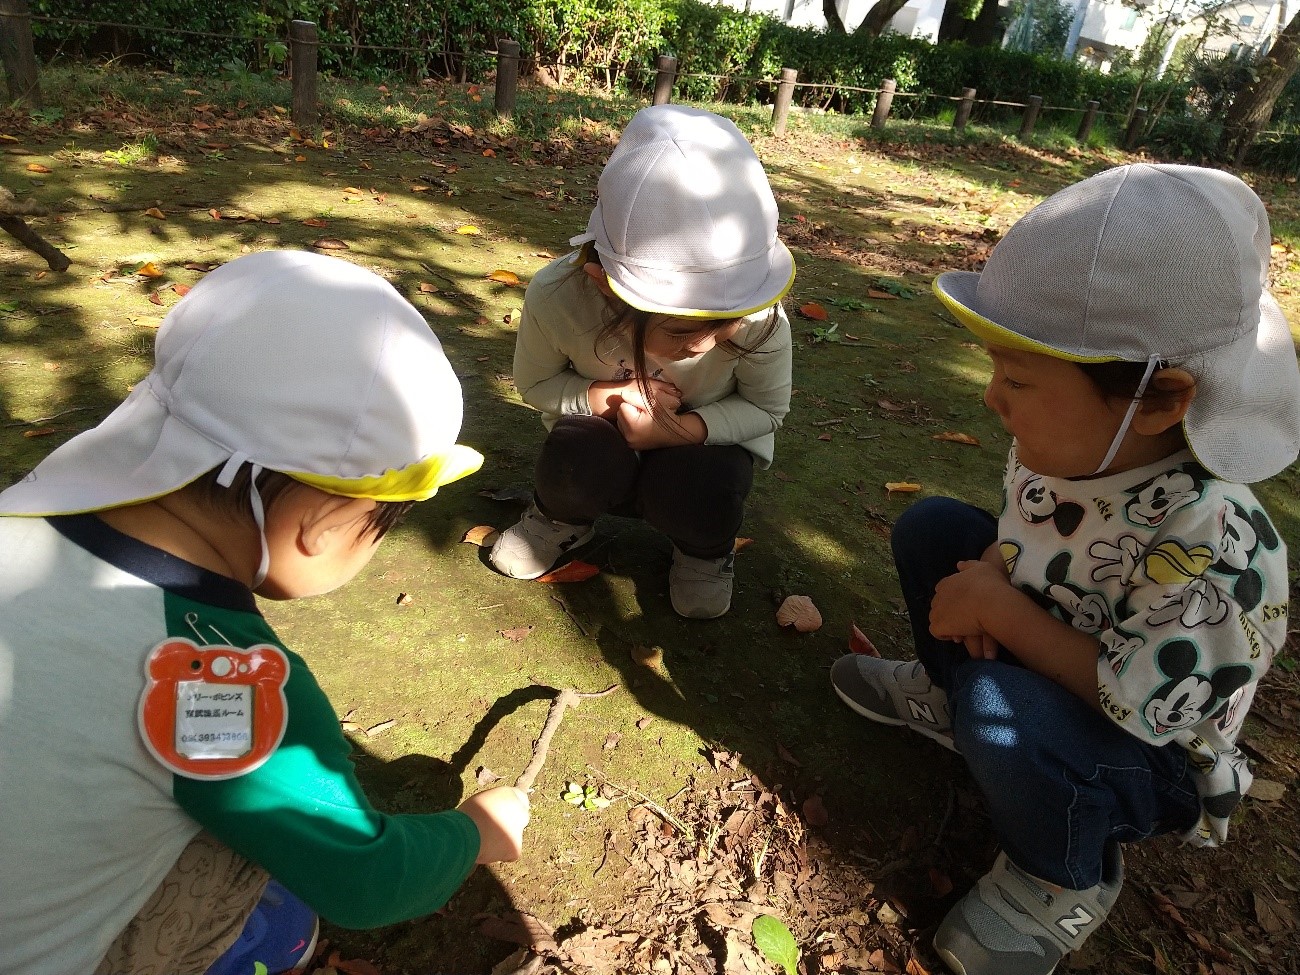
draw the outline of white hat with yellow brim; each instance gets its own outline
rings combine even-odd
[[[934,292],[962,325],[986,342],[1079,363],[1126,361],[1148,364],[1147,376],[1159,365],[1184,368],[1196,381],[1195,395],[1182,422],[1187,441],[1198,461],[1219,479],[1248,484],[1273,476],[1295,461],[1300,450],[1300,368],[1289,324],[1268,288],[1271,232],[1263,202],[1241,179],[1219,170],[1183,165],[1138,163],[1112,168],[1055,193],[1014,224],[993,250],[981,272],[945,272],[934,281]]]
[[[312,253],[280,250],[246,255],[210,272],[168,313],[157,334],[154,368],[104,421],[61,445],[21,481],[0,493],[0,515],[46,515],[90,512],[150,500],[180,489],[213,469],[223,468],[221,482],[228,483],[242,464],[283,473],[329,493],[381,501],[412,501],[430,498],[442,486],[479,469],[482,456],[457,442],[463,411],[460,384],[438,340],[418,311],[379,275],[342,260]]]
[[[599,254],[611,291],[633,308],[677,317],[713,320],[746,317],[775,305],[792,287],[796,268],[792,255],[777,233],[778,208],[762,163],[740,130],[728,119],[700,109],[672,104],[643,108],[631,119],[598,179],[598,201],[590,217],[587,232],[569,241],[575,246],[589,243]]]

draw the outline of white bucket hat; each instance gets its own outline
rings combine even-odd
[[[0,494],[0,515],[48,515],[95,511],[152,499],[176,490],[223,464],[221,483],[228,484],[243,463],[280,472],[330,493],[385,501],[418,500],[432,496],[441,485],[473,472],[483,463],[479,453],[455,443],[462,419],[461,387],[437,339],[417,310],[380,276],[339,259],[298,251],[269,251],[244,256],[210,272],[168,314],[157,334],[154,368],[103,422],[60,446],[21,481]]]
[[[675,104],[640,109],[629,123],[598,179],[598,201],[589,220],[587,233],[571,239],[574,246],[593,241],[613,292],[634,308],[682,317],[713,319],[743,317],[774,305],[792,286],[795,268],[791,253],[777,236],[778,209],[762,164],[744,136],[731,121],[709,112]]]
[[[1197,380],[1196,394],[1182,424],[1196,459],[1219,479],[1251,484],[1276,474],[1294,461],[1300,448],[1300,369],[1288,323],[1267,287],[1271,240],[1268,218],[1262,202],[1244,182],[1223,171],[1182,165],[1135,164],[1113,168],[1055,193],[1016,223],[995,247],[982,272],[946,272],[935,279],[934,292],[965,327],[989,342],[1078,362],[1129,361],[1148,362],[1148,377],[1157,363],[1183,368]]]

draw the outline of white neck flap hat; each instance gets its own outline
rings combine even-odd
[[[1267,287],[1271,240],[1269,221],[1262,202],[1246,184],[1226,172],[1192,166],[1135,164],[1113,168],[1055,193],[1016,223],[995,247],[982,272],[946,272],[935,279],[934,292],[961,323],[987,342],[1079,362],[1132,361],[1148,363],[1148,377],[1158,363],[1183,368],[1197,380],[1196,394],[1182,425],[1196,459],[1219,479],[1251,484],[1276,474],[1294,461],[1300,448],[1300,369],[1288,323]]]
[[[387,501],[422,500],[432,496],[440,486],[479,469],[483,457],[455,442],[463,418],[460,385],[437,339],[417,310],[380,276],[339,259],[298,251],[269,251],[244,256],[210,272],[169,312],[157,334],[154,368],[103,422],[60,446],[21,481],[0,494],[0,515],[45,515],[89,512],[149,500],[179,489],[216,467],[224,467],[220,483],[229,484],[242,464],[277,471],[333,494]],[[261,506],[254,487],[253,505],[260,524]]]
[[[749,142],[731,121],[707,111],[676,105],[643,108],[631,119],[598,179],[598,201],[589,220],[587,233],[571,239],[571,245],[593,242],[614,293],[637,309],[682,317],[716,319],[743,317],[774,305],[792,286],[795,268],[791,253],[777,235],[778,209],[763,167]]]

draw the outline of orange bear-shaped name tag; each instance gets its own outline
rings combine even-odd
[[[148,655],[145,666],[146,685],[139,701],[138,725],[145,746],[163,766],[186,777],[208,780],[228,779],[252,772],[265,762],[280,744],[287,726],[287,703],[283,689],[289,674],[289,661],[280,649],[263,643],[243,650],[227,646],[201,646],[185,638],[171,638],[157,645]]]

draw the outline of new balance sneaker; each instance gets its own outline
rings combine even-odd
[[[934,937],[934,947],[942,959],[958,975],[1050,975],[1065,954],[1078,948],[1102,924],[1119,895],[1123,880],[1123,857],[1118,843],[1108,842],[1104,851],[1102,880],[1098,885],[1083,891],[1056,888],[1022,871],[1002,852],[989,873],[949,911]]]
[[[831,668],[831,682],[836,694],[857,713],[873,721],[894,726],[905,726],[937,742],[952,751],[956,751],[946,693],[932,682],[920,661],[894,661],[862,654],[848,654],[836,661]]]
[[[674,546],[669,577],[670,600],[675,611],[685,618],[712,619],[724,615],[730,608],[734,578],[734,551],[718,559],[702,559],[688,556]]]
[[[534,501],[528,508],[518,523],[501,533],[491,550],[489,560],[494,567],[507,576],[519,579],[535,579],[548,572],[563,555],[591,540],[595,533],[592,524],[571,524],[553,520],[542,514]]]
[[[273,975],[303,971],[309,963],[315,950],[319,927],[318,918],[308,906],[276,881],[271,879],[249,918],[237,941],[208,969],[205,975],[253,975],[264,972]]]

